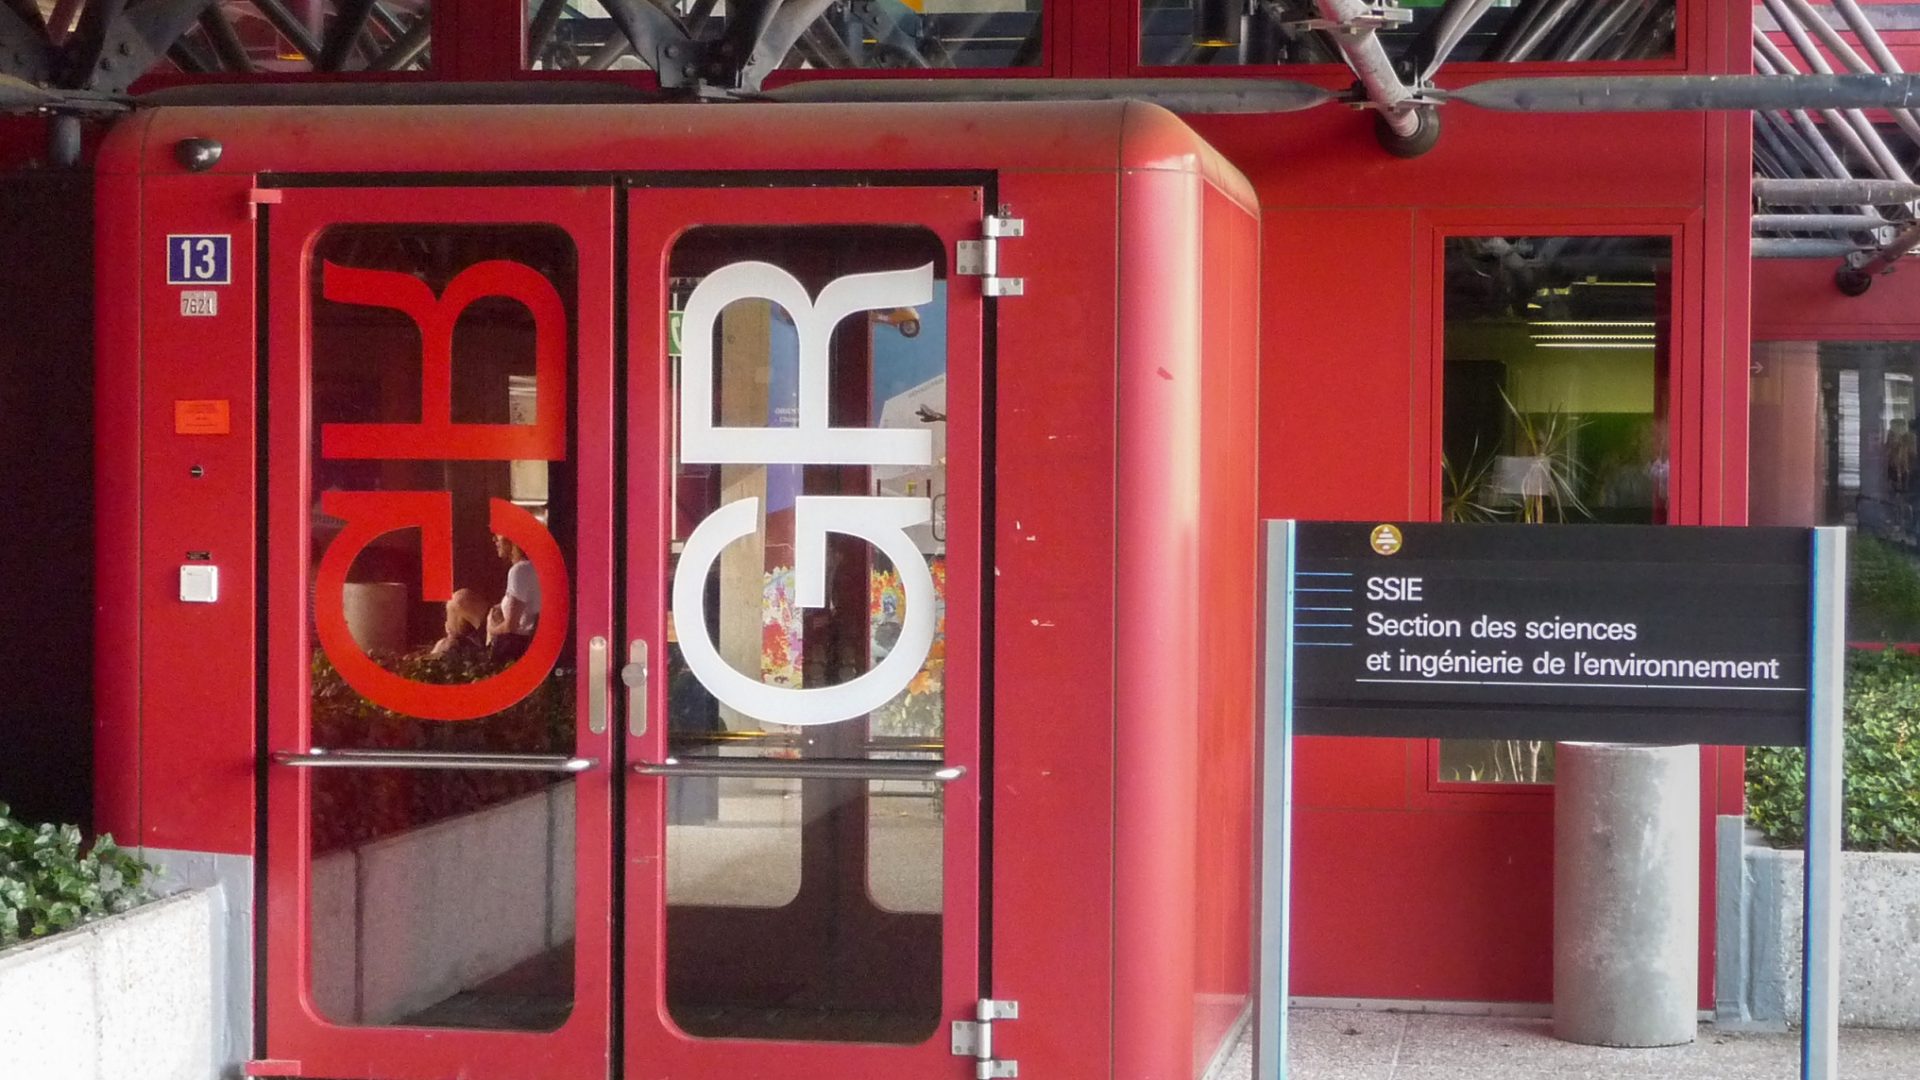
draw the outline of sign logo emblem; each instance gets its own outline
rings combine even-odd
[[[1402,532],[1393,524],[1380,524],[1371,531],[1369,538],[1371,546],[1376,553],[1385,556],[1391,556],[1401,549],[1403,542]]]

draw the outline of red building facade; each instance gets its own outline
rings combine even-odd
[[[1078,1026],[1008,1024],[1006,1041],[1029,1061],[1106,1062],[1113,1076],[1192,1075],[1248,993],[1243,965],[1252,688],[1232,662],[1250,649],[1252,520],[1458,520],[1465,506],[1514,496],[1461,490],[1477,434],[1564,414],[1588,434],[1586,508],[1596,519],[1739,525],[1749,519],[1749,468],[1796,468],[1812,414],[1749,431],[1755,338],[1770,341],[1913,338],[1898,272],[1859,298],[1830,286],[1831,261],[1754,261],[1749,245],[1755,139],[1748,113],[1586,115],[1444,109],[1431,152],[1408,160],[1386,154],[1367,116],[1334,105],[1297,112],[1189,116],[1195,141],[1115,132],[1107,145],[1145,149],[1116,169],[1060,150],[1081,133],[1053,116],[1024,133],[1017,121],[858,107],[768,106],[807,119],[690,122],[688,136],[531,119],[552,106],[468,106],[459,120],[351,109],[170,109],[150,131],[143,116],[118,122],[91,201],[101,254],[92,281],[70,268],[64,289],[88,291],[103,330],[90,384],[101,481],[90,527],[102,554],[97,572],[62,562],[52,533],[48,571],[88,579],[105,617],[94,654],[95,822],[155,848],[250,854],[305,844],[298,815],[313,791],[237,764],[319,744],[310,731],[275,726],[301,603],[299,555],[275,554],[273,538],[345,517],[315,500],[362,474],[307,474],[312,431],[277,427],[244,407],[298,396],[303,362],[276,347],[303,314],[254,306],[242,280],[221,317],[261,319],[269,345],[253,334],[167,326],[181,287],[126,254],[157,237],[231,235],[233,265],[280,280],[255,257],[322,242],[320,223],[441,222],[449,189],[478,209],[465,224],[530,222],[554,175],[600,189],[556,203],[538,221],[571,237],[570,347],[583,357],[618,309],[629,324],[664,302],[653,291],[622,291],[611,267],[648,246],[677,251],[650,215],[713,228],[832,225],[929,230],[945,249],[1003,201],[1033,223],[1112,243],[1112,261],[1055,260],[1035,253],[1044,233],[1005,242],[1003,269],[1027,294],[988,300],[944,291],[949,320],[999,313],[980,359],[949,351],[949,387],[974,372],[978,420],[971,450],[949,433],[948,467],[963,482],[973,453],[975,504],[949,519],[989,538],[993,563],[942,549],[946,574],[972,560],[979,585],[947,598],[949,710],[994,701],[994,725],[1050,698],[1105,715],[1141,711],[1102,737],[1068,732],[1030,745],[1001,735],[976,743],[1036,784],[972,794],[974,820],[996,814],[993,856],[1106,884],[1087,894],[993,894],[948,838],[949,924],[1040,934],[1029,947],[994,955],[987,997],[1002,983],[1106,988]],[[1550,992],[1552,794],[1537,749],[1450,748],[1435,741],[1302,739],[1297,759],[1294,992],[1310,998],[1542,1004]],[[630,376],[578,367],[567,464],[541,473],[574,493],[539,505],[594,536],[647,513],[664,537],[659,557],[690,541],[683,496],[716,499],[742,482],[737,462],[621,486],[614,448],[670,430],[669,387],[613,405]],[[430,27],[431,52],[406,58],[419,71],[188,73],[180,56],[135,88],[350,80],[404,95],[450,80],[511,82],[530,97],[561,83],[654,87],[654,73],[538,70],[540,10],[446,1],[373,34],[388,44]],[[1059,0],[1025,23],[1009,69],[886,71],[884,76],[1042,80],[1274,75],[1345,90],[1343,66],[1224,64],[1216,48],[1169,52],[1154,45],[1166,12],[1097,0]],[[1680,2],[1669,43],[1640,59],[1461,61],[1441,69],[1441,88],[1526,74],[1740,74],[1749,70],[1754,12],[1739,2]],[[260,1053],[436,1077],[492,1050],[394,1051],[373,1031],[335,1042],[309,1033],[340,1025],[269,986]],[[11,121],[0,151],[19,164],[15,229],[85,246],[73,185],[34,165],[47,152],[43,121]],[[1179,382],[1164,364],[1128,384],[1130,320],[1172,302],[1184,313],[1168,339],[1198,355],[1258,356],[1258,369],[1206,365],[1191,398],[1161,400],[1159,382]],[[593,541],[567,541],[584,653],[587,623],[623,607],[659,620],[652,644],[665,650],[667,623],[631,583],[666,567],[622,570]],[[649,202],[626,173],[778,173],[794,182],[756,201]],[[173,573],[192,552],[242,552],[223,586],[249,616],[211,632],[180,604]],[[1711,898],[1712,818],[1741,810],[1741,752],[1701,750],[1702,896]],[[263,878],[269,922],[312,926],[313,861]],[[621,968],[582,959],[612,931],[580,924],[574,1003],[603,1011]],[[266,441],[182,441],[176,403],[227,400],[235,430]],[[693,250],[658,271],[659,294],[678,304],[730,249]],[[1195,610],[1160,617],[1149,604],[1123,611],[1125,587],[1194,593]],[[535,453],[498,454],[501,477],[474,482],[513,505]],[[215,135],[231,157],[202,176],[175,160],[172,147]],[[614,839],[576,884],[614,912]],[[314,962],[309,936],[266,944],[269,971]],[[872,272],[854,246],[810,272],[809,292],[847,272]],[[280,33],[254,68],[318,67]],[[1786,524],[1811,494],[1771,491],[1750,504]],[[1082,787],[1037,782],[1079,757],[1107,762]],[[1702,1007],[1712,1002],[1712,902],[1702,904]],[[767,505],[768,550],[797,541],[775,521],[773,476],[754,481]],[[237,708],[233,743],[178,734]],[[581,780],[580,821],[622,805]],[[219,502],[207,478],[246,476],[265,485]],[[669,967],[627,961],[628,1000]],[[1170,737],[1146,718],[1193,708],[1194,727]],[[354,192],[404,177],[394,211]],[[71,397],[84,365],[34,376]],[[609,1046],[605,1030],[564,1051],[585,1064]],[[23,305],[62,270],[40,267],[15,292]],[[339,349],[375,333],[339,313]],[[1177,1035],[1137,1018],[1193,1010]],[[270,477],[290,468],[313,490],[288,495]],[[808,476],[802,491],[882,481]],[[493,254],[535,265],[541,240]],[[192,664],[197,678],[162,689],[158,674]],[[1084,551],[1113,556],[1066,585]],[[1046,186],[1049,168],[1105,178]],[[1076,650],[1045,635],[1076,617]],[[108,363],[122,346],[145,350],[138,365]],[[1034,576],[1065,576],[1022,593],[1022,561]],[[1174,858],[1194,872],[1168,878],[1155,860]],[[452,554],[452,565],[481,567],[487,554]],[[958,984],[939,991],[945,1007],[969,997]],[[287,594],[272,600],[247,591],[261,580]],[[1537,352],[1518,353],[1507,335],[1530,335]]]

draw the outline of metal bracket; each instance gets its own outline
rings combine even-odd
[[[975,1021],[955,1021],[952,1025],[951,1045],[953,1055],[975,1059],[975,1080],[1000,1080],[1019,1077],[1018,1061],[995,1059],[993,1055],[993,1025],[995,1021],[1018,1019],[1018,1002],[1007,1000],[982,999],[977,1003]]]
[[[1301,30],[1315,30],[1336,34],[1356,35],[1407,24],[1413,20],[1415,14],[1411,10],[1387,4],[1377,4],[1369,7],[1365,13],[1344,21],[1338,21],[1320,18],[1313,18],[1283,22],[1282,27]]]
[[[983,295],[994,297],[1024,295],[1024,279],[999,275],[999,240],[1024,237],[1024,220],[1013,216],[1011,206],[1001,205],[998,214],[983,218],[982,239],[957,242],[954,273],[958,276],[981,276]]]

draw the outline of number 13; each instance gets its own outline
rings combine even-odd
[[[218,276],[217,245],[212,238],[182,238],[179,242],[181,250],[181,263],[184,276],[190,280],[211,280]],[[197,253],[198,261],[194,261]]]

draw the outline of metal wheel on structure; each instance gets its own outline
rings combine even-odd
[[[1437,144],[1441,130],[1441,117],[1436,107],[1426,106],[1409,110],[1416,122],[1412,134],[1398,133],[1386,116],[1376,111],[1374,117],[1374,134],[1381,147],[1393,156],[1401,158],[1414,158],[1425,154]]]

